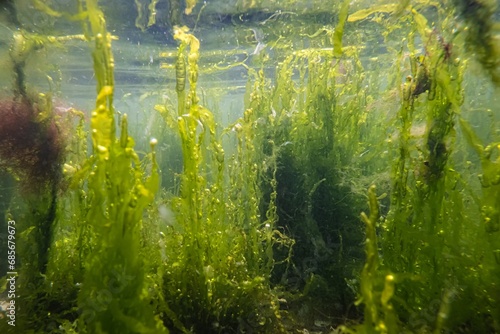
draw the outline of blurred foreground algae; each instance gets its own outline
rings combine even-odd
[[[140,168],[139,158],[133,149],[134,141],[128,136],[126,115],[122,115],[120,136],[116,138],[113,104],[114,79],[113,74],[114,65],[111,47],[111,34],[107,32],[103,13],[97,6],[97,0],[85,1],[90,29],[85,29],[87,37],[94,45],[93,51],[94,71],[97,83],[96,109],[92,112],[91,125],[93,152],[88,161],[88,209],[85,222],[90,226],[91,238],[96,238],[100,241],[94,244],[84,263],[86,269],[78,299],[78,307],[81,312],[79,320],[88,333],[121,333],[126,332],[149,333],[167,332],[158,318],[153,316],[145,283],[144,261],[139,257],[141,241],[140,234],[143,212],[147,205],[152,202],[159,186],[158,172],[154,152],[155,140],[150,141],[153,152],[151,173],[146,179]]]
[[[366,232],[366,240],[365,245],[366,261],[360,276],[360,297],[356,302],[357,305],[364,304],[364,315],[363,324],[356,327],[351,330],[345,326],[341,326],[341,330],[348,333],[397,333],[399,327],[397,317],[391,301],[395,291],[396,278],[392,273],[384,274],[379,271],[379,267],[380,261],[378,247],[379,249],[376,227],[380,219],[379,205],[376,193],[376,188],[373,184],[368,190],[368,196],[370,212],[369,217],[362,211],[361,218],[365,224]]]

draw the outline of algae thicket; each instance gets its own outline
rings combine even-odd
[[[312,1],[306,6],[298,0],[221,2],[136,0],[124,4],[117,0],[75,0],[70,2],[25,0],[0,4],[3,32],[0,65],[7,76],[0,101],[0,173],[1,257],[8,259],[7,221],[16,221],[14,268],[1,261],[2,301],[15,301],[15,319],[9,309],[0,312],[0,332],[71,333],[269,333],[310,332],[333,333],[500,332],[500,195],[499,50],[498,9],[493,1],[431,0],[382,2]],[[78,90],[89,90],[84,100],[89,110],[61,105],[61,100],[82,97],[67,89],[84,67],[88,72]],[[88,55],[74,69],[52,64],[50,59],[72,59],[74,51]],[[14,299],[9,293],[8,271],[17,271]]]

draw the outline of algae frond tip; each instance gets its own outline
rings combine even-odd
[[[155,138],[151,138],[150,143],[151,148],[154,149],[157,144],[158,144],[158,140]]]

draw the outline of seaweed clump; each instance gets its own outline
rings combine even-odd
[[[7,169],[18,177],[22,179],[24,184],[36,189],[44,185],[58,183],[61,173],[61,164],[63,160],[65,143],[64,136],[60,130],[54,117],[50,115],[44,116],[47,112],[42,109],[40,105],[26,98],[18,99],[9,99],[0,101],[0,116],[2,120],[0,124],[0,167]]]

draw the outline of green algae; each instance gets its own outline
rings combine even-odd
[[[339,5],[336,25],[302,27],[295,33],[308,43],[287,42],[281,13],[268,17],[261,25],[267,44],[259,53],[240,50],[225,52],[206,51],[197,31],[177,24],[172,35],[178,46],[162,67],[171,80],[164,89],[169,96],[147,112],[159,134],[141,159],[135,148],[135,140],[129,134],[129,118],[115,111],[113,37],[106,29],[106,18],[94,0],[76,2],[77,14],[68,14],[35,0],[35,8],[51,17],[81,23],[82,34],[48,38],[25,33],[26,50],[15,41],[10,56],[15,64],[22,64],[38,46],[48,47],[56,41],[83,39],[90,45],[96,85],[96,104],[89,121],[73,109],[77,121],[62,171],[64,190],[58,194],[52,236],[36,236],[36,223],[20,232],[26,246],[21,255],[23,262],[18,286],[29,297],[22,300],[18,326],[35,332],[128,333],[190,332],[199,333],[252,332],[288,332],[307,327],[329,331],[349,318],[339,330],[358,333],[434,332],[466,330],[498,331],[499,227],[499,158],[498,137],[479,138],[466,116],[471,112],[464,106],[475,82],[467,68],[472,61],[465,46],[469,32],[451,30],[454,12],[445,10],[445,5],[424,1],[377,5],[351,14],[348,0]],[[206,103],[214,90],[203,90],[202,76],[236,69],[243,69],[247,79],[241,117],[224,128],[218,120],[220,111]],[[136,25],[142,30],[154,24],[157,1],[139,2]],[[369,34],[385,42],[388,54],[366,57],[373,51],[365,40]],[[44,189],[41,197],[26,200],[45,213],[50,206],[51,191]],[[13,89],[25,96],[25,79],[18,76]],[[493,56],[492,51],[483,45],[479,61]],[[11,218],[27,208],[13,206],[8,211]],[[187,11],[202,10],[192,1],[183,7]],[[158,143],[170,145],[169,152],[158,152]],[[244,3],[249,8],[261,6],[259,1]],[[355,32],[370,26],[367,35]],[[368,206],[371,214],[358,216]],[[479,166],[468,162],[474,156]],[[465,142],[473,149],[466,153]]]

